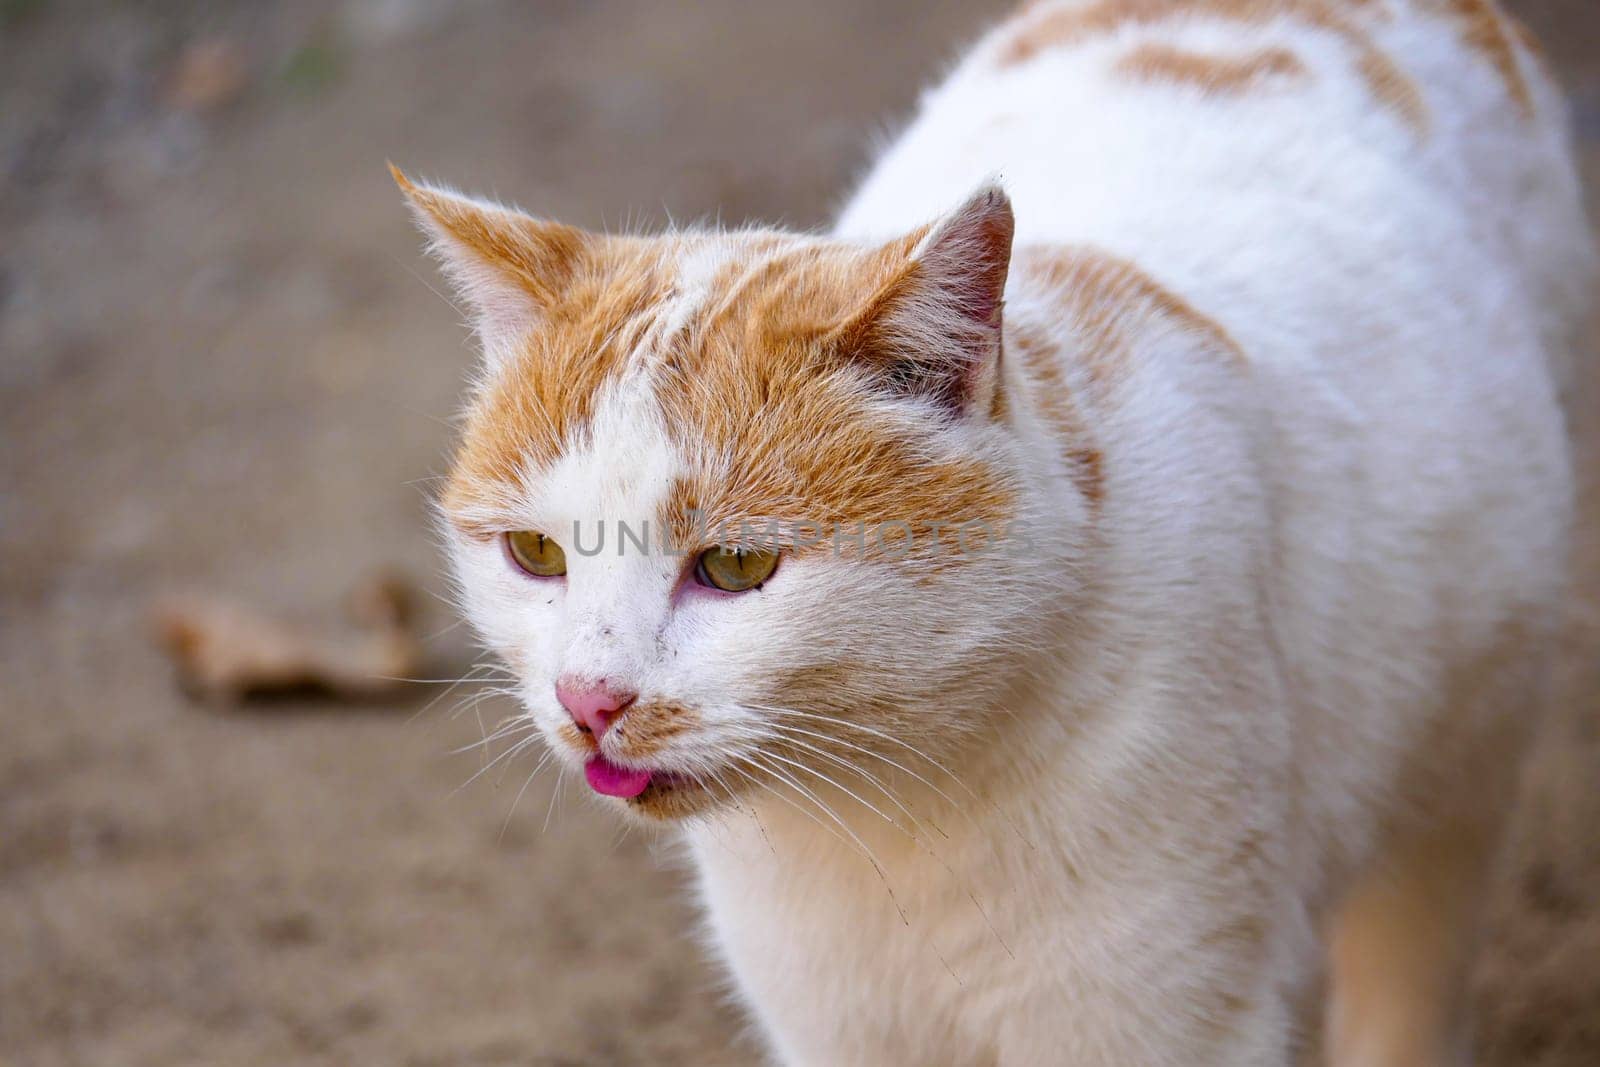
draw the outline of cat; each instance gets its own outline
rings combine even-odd
[[[678,826],[692,858],[710,935],[774,1060],[787,1065],[1444,1065],[1469,1055],[1462,991],[1482,889],[1523,746],[1540,712],[1547,647],[1559,623],[1572,476],[1560,402],[1596,271],[1560,97],[1530,35],[1489,0],[1034,0],[984,35],[882,154],[826,236],[755,229],[606,237],[394,175],[469,309],[485,356],[440,505],[466,615],[517,676],[526,714],[603,802],[632,818]]]

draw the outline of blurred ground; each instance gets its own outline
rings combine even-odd
[[[658,5],[605,2],[94,3],[0,0],[0,770],[0,1064],[732,1064],[754,1059],[692,938],[692,914],[667,853],[537,779],[515,805],[528,764],[497,768],[463,789],[482,756],[447,754],[509,709],[497,696],[453,718],[428,686],[391,706],[280,705],[230,714],[186,704],[147,638],[143,608],[155,589],[225,588],[281,609],[325,608],[375,565],[401,564],[439,592],[421,480],[439,469],[469,352],[388,181],[383,160],[594,227],[711,215],[819,224],[882,128],[1000,4],[948,2]],[[1589,481],[1561,713],[1534,760],[1477,984],[1486,1063],[1600,1064],[1600,504]],[[1546,38],[1574,94],[1592,180],[1600,180],[1600,4],[1514,3]],[[430,615],[434,676],[458,675],[473,659],[444,607]],[[1577,405],[1586,440],[1600,410],[1600,376],[1588,374]]]

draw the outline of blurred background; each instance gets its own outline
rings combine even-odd
[[[696,942],[694,917],[670,843],[628,833],[547,771],[526,784],[536,756],[522,753],[478,773],[506,744],[473,747],[514,705],[481,683],[230,704],[227,678],[192,679],[211,699],[185,695],[150,614],[172,592],[239,598],[244,618],[193,608],[164,632],[184,650],[183,625],[222,627],[253,656],[294,660],[302,631],[275,629],[248,612],[371,636],[341,614],[343,599],[381,573],[405,573],[417,588],[404,674],[446,680],[468,673],[477,656],[446,605],[429,527],[429,479],[442,469],[471,348],[412,229],[383,161],[591,228],[713,218],[819,225],[919,89],[1009,2],[810,0],[805,4],[357,0],[317,3],[0,0],[0,1064],[736,1064],[756,1059]],[[1562,703],[1531,763],[1475,983],[1484,1064],[1600,1064],[1600,507],[1593,487],[1599,364],[1573,401],[1585,465],[1584,524],[1573,569],[1574,609],[1559,681]],[[1591,188],[1600,189],[1600,5],[1590,0],[1510,0],[1543,38],[1570,92]]]

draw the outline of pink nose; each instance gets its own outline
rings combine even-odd
[[[591,680],[563,678],[556,682],[556,695],[559,702],[569,713],[580,729],[598,740],[615,720],[637,697],[636,693],[615,688],[607,684],[605,679]]]

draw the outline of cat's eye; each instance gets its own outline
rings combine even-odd
[[[779,560],[779,552],[719,547],[706,549],[699,557],[696,564],[696,577],[702,584],[727,592],[741,592],[758,587],[771,576]]]
[[[563,549],[552,539],[537,531],[512,531],[505,534],[505,542],[508,554],[517,567],[529,574],[540,577],[556,577],[566,574],[566,562]]]

